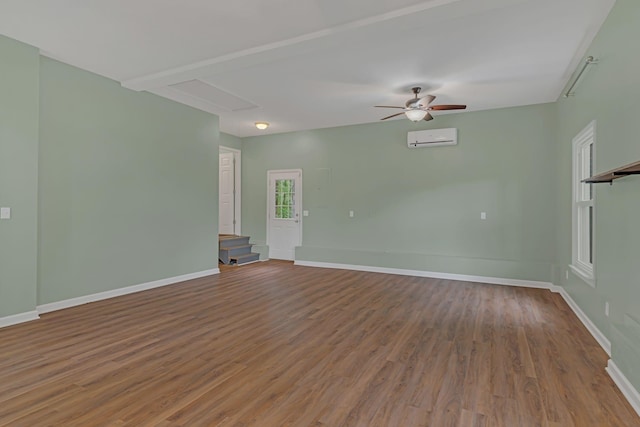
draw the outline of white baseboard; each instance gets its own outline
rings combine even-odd
[[[89,295],[74,298],[57,302],[50,303],[37,306],[37,313],[41,314],[59,310],[93,302],[142,291],[169,285],[185,281],[220,273],[220,269],[216,268],[199,272],[182,275],[131,286],[112,290]]]
[[[566,291],[564,288],[559,287],[555,287],[554,291],[560,294],[579,319],[608,355],[611,357],[611,342],[606,337],[589,318],[582,310]]]
[[[295,260],[294,265],[326,268],[341,269],[391,274],[452,280],[484,283],[502,285],[555,290],[555,286],[549,282],[534,281],[526,280],[467,275],[425,271],[421,270],[414,270],[369,266],[309,261],[299,261]]]
[[[39,319],[39,315],[37,311],[30,311],[0,318],[0,328],[9,326],[30,321]]]
[[[633,386],[625,376],[619,369],[613,360],[610,359],[606,368],[607,372],[629,402],[636,412],[640,415],[640,393]]]

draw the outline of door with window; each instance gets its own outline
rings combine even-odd
[[[287,260],[294,260],[295,252],[295,247],[301,245],[302,233],[301,211],[302,207],[302,170],[279,170],[268,172],[268,195],[267,218],[267,243],[269,247],[269,258]]]

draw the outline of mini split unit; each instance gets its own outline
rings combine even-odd
[[[435,129],[418,131],[408,132],[407,142],[409,148],[415,148],[430,147],[450,145],[457,145],[457,128],[446,128],[444,129]]]

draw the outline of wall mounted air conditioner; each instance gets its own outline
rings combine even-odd
[[[453,145],[457,144],[457,128],[446,128],[444,129],[435,129],[418,131],[408,132],[407,142],[409,148],[433,147],[438,146]]]

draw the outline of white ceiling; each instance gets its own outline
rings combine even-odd
[[[371,122],[396,111],[371,107],[378,104],[401,105],[411,96],[410,87],[417,85],[438,98],[433,104],[446,103],[467,104],[470,111],[556,101],[572,73],[586,55],[586,49],[616,0],[270,0],[239,0],[222,2],[213,0],[1,0],[0,5],[0,33],[40,48],[43,54],[121,82],[126,88],[148,91],[219,115],[221,130],[239,137]],[[267,131],[259,131],[252,125],[256,120],[272,123]]]

